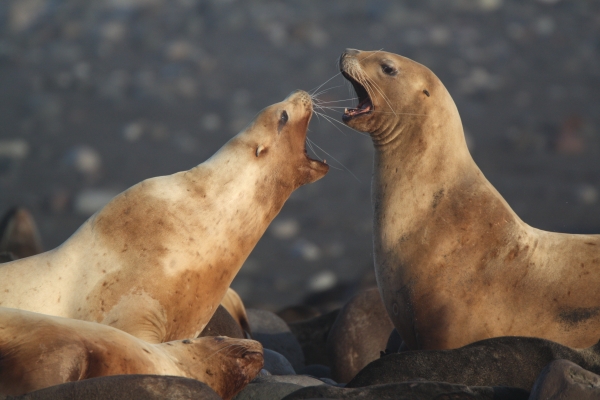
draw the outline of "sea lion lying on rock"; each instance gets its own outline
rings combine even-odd
[[[264,109],[247,128],[229,141],[207,161],[188,171],[145,180],[120,194],[89,219],[64,243],[54,250],[4,264],[0,268],[0,306],[101,323],[115,327],[151,343],[196,337],[203,330],[242,264],[290,195],[299,186],[316,181],[328,173],[328,164],[307,157],[305,145],[307,127],[312,115],[312,100],[306,92],[296,91],[285,100]]]
[[[473,160],[467,147],[459,114],[455,104],[442,82],[425,66],[398,55],[381,51],[368,52],[349,49],[340,56],[339,65],[341,73],[356,89],[359,105],[344,112],[343,121],[350,127],[370,134],[375,148],[372,196],[374,215],[374,258],[378,285],[388,314],[409,349],[442,349],[455,348],[486,338],[502,336],[527,336],[540,337],[578,348],[590,346],[598,341],[600,329],[600,235],[578,235],[547,232],[532,228],[521,220],[484,176]]]
[[[232,339],[224,337],[207,337],[156,344],[150,344],[127,333],[106,325],[78,320],[44,315],[21,310],[0,307],[0,394],[19,395],[51,386],[96,377],[126,374],[172,375],[197,379],[207,384],[223,398],[230,399],[258,374],[263,365],[262,346],[257,341],[242,339]]]

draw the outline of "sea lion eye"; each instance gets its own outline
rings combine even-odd
[[[387,64],[382,64],[381,68],[384,73],[391,76],[395,76],[398,72],[396,68]]]
[[[286,111],[284,109],[281,114],[278,125],[278,133],[280,133],[284,125],[287,123],[288,119],[288,115]]]

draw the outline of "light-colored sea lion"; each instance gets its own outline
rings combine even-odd
[[[436,349],[455,348],[485,338],[510,335],[543,337],[572,347],[589,347],[597,341],[600,331],[600,235],[578,235],[547,232],[530,227],[521,220],[483,175],[468,151],[458,110],[444,85],[428,68],[404,57],[382,51],[368,52],[347,49],[340,58],[340,70],[356,89],[359,106],[344,113],[343,120],[350,127],[370,134],[375,148],[372,196],[374,215],[374,258],[378,285],[387,310],[395,326],[410,349]]]
[[[207,384],[223,398],[230,399],[258,374],[263,365],[262,345],[252,340],[221,337],[207,337],[156,344],[151,344],[112,327],[97,323],[51,316],[20,310],[0,307],[0,394],[17,395],[54,385],[96,377],[127,374],[144,374],[181,376],[199,380]]]
[[[120,194],[87,221],[64,243],[56,249],[0,266],[0,305],[47,314],[104,323],[113,326],[152,343],[196,337],[204,328],[242,264],[292,192],[300,186],[321,179],[329,169],[327,164],[308,158],[305,147],[306,130],[312,114],[312,100],[306,92],[296,91],[285,100],[264,109],[247,128],[233,138],[209,159],[191,170],[143,181]]]

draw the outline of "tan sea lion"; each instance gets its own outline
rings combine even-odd
[[[0,394],[17,395],[63,383],[96,377],[127,374],[141,374],[181,376],[199,380],[207,384],[223,398],[230,399],[258,374],[263,365],[262,346],[256,341],[244,339],[232,339],[224,337],[207,337],[156,344],[151,344],[119,330],[102,324],[34,313],[26,311],[0,307]]]
[[[372,194],[374,217],[374,259],[378,285],[387,310],[395,326],[410,349],[449,349],[491,337],[512,335],[541,337],[573,347],[589,347],[598,341],[600,330],[600,235],[579,235],[545,232],[529,226],[521,220],[483,175],[468,151],[458,110],[444,85],[428,68],[404,57],[382,51],[368,52],[348,50],[340,57],[340,70],[356,89],[359,103],[356,109],[347,110],[342,117],[348,126],[371,135],[375,149]]]
[[[321,179],[329,169],[328,164],[308,158],[305,147],[306,130],[312,114],[312,100],[306,92],[296,91],[285,100],[264,109],[247,128],[233,138],[208,160],[189,171],[145,180],[120,194],[87,221],[64,243],[56,249],[38,255],[4,264],[0,268],[0,306],[22,309],[47,314],[104,323],[113,326],[152,343],[197,337],[210,318],[242,264],[292,192],[300,186]]]

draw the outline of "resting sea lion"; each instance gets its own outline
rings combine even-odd
[[[113,326],[152,343],[195,337],[203,330],[242,264],[291,193],[300,186],[321,179],[329,169],[328,165],[308,158],[305,147],[306,130],[312,114],[312,100],[306,92],[296,91],[285,100],[264,109],[246,129],[234,137],[207,161],[188,171],[145,180],[120,194],[87,221],[64,243],[56,249],[35,256],[5,264],[0,267],[0,306],[22,309],[47,314],[104,323]]]
[[[117,329],[102,324],[51,316],[19,310],[0,307],[0,394],[17,395],[59,384],[96,377],[127,374],[144,374],[181,376],[199,380],[207,384],[223,398],[230,399],[258,374],[263,365],[262,346],[256,341],[244,339],[232,339],[224,337],[207,337],[156,344],[150,344]]]
[[[455,348],[485,338],[501,336],[532,336],[545,338],[573,347],[589,347],[598,340],[600,330],[600,235],[578,235],[547,232],[530,227],[522,221],[480,171],[468,151],[458,110],[446,88],[429,69],[407,58],[381,51],[367,52],[348,50],[340,57],[340,70],[357,91],[359,106],[344,113],[343,120],[349,127],[371,134],[375,150],[372,196],[374,215],[374,259],[378,285],[386,308],[396,328],[410,349],[440,349]]]

